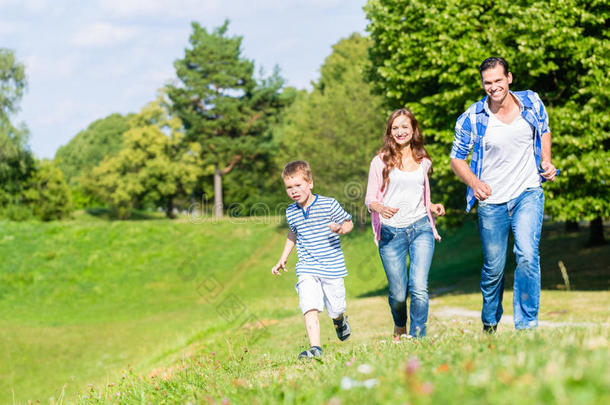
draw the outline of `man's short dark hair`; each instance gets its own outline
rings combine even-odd
[[[504,58],[498,57],[489,57],[482,62],[479,69],[481,76],[484,71],[490,69],[495,68],[498,64],[502,66],[504,71],[504,75],[508,77],[509,69],[508,63]]]

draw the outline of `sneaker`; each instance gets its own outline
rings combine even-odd
[[[495,334],[497,330],[497,325],[483,325],[483,332],[489,334]]]
[[[322,354],[322,348],[318,346],[312,346],[311,348],[300,353],[298,356],[299,359],[312,358],[320,358]]]
[[[393,339],[395,343],[399,343],[404,340],[409,340],[413,338],[413,336],[412,335],[408,335],[403,333],[404,334],[397,335],[393,335]]]
[[[336,332],[337,336],[339,340],[344,341],[349,338],[351,334],[351,330],[346,315],[345,315],[339,320],[334,320],[333,318],[333,322]]]

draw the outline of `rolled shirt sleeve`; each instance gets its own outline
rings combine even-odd
[[[351,219],[352,218],[350,214],[346,212],[336,200],[333,200],[330,210],[331,212],[331,220],[336,223],[340,224]]]
[[[546,108],[545,108],[544,104],[537,93],[534,93],[534,97],[537,102],[538,106],[537,106],[539,118],[542,125],[540,135],[550,132],[549,124],[549,120]]]
[[[468,113],[463,113],[458,119],[456,123],[455,130],[454,139],[450,156],[449,158],[465,160],[473,148],[474,140],[472,132],[472,128]]]

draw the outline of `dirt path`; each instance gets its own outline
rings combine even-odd
[[[370,297],[348,301],[348,313],[352,312],[355,325],[354,329],[363,332],[370,337],[388,335],[393,325],[386,297]],[[462,307],[447,305],[432,299],[430,304],[428,325],[433,329],[441,325],[441,329],[453,323],[466,321],[472,324],[469,329],[473,328],[478,330],[480,322],[480,311],[468,309]],[[541,320],[538,327],[545,328],[574,327],[599,327],[610,328],[610,322],[553,321],[549,320]],[[514,328],[514,320],[512,315],[504,314],[500,324],[501,328],[506,330]]]
[[[480,320],[481,313],[478,311],[470,310],[458,307],[453,307],[443,306],[430,311],[430,316],[433,316],[445,319],[448,318],[454,319],[455,318],[463,318]],[[563,327],[591,327],[598,326],[609,327],[610,323],[606,322],[605,323],[585,322],[565,322],[547,321],[543,320],[539,322],[539,327],[548,327],[552,328]],[[501,323],[508,325],[513,325],[514,323],[513,315],[503,315],[502,318]]]

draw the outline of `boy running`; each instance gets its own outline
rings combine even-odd
[[[278,262],[272,269],[273,275],[281,275],[280,268],[286,272],[286,261],[295,244],[297,248],[298,261],[296,265],[297,283],[296,287],[299,297],[301,311],[304,315],[306,329],[311,348],[299,354],[298,358],[309,358],[320,357],[322,353],[318,315],[325,307],[334,324],[338,338],[342,341],[346,340],[351,333],[347,318],[344,314],[346,308],[344,278],[347,274],[343,253],[340,246],[339,235],[344,235],[353,229],[351,215],[346,212],[335,199],[318,195],[312,193],[313,181],[311,169],[306,161],[296,161],[286,164],[282,176],[288,196],[295,202],[285,210],[289,229],[283,252]]]

